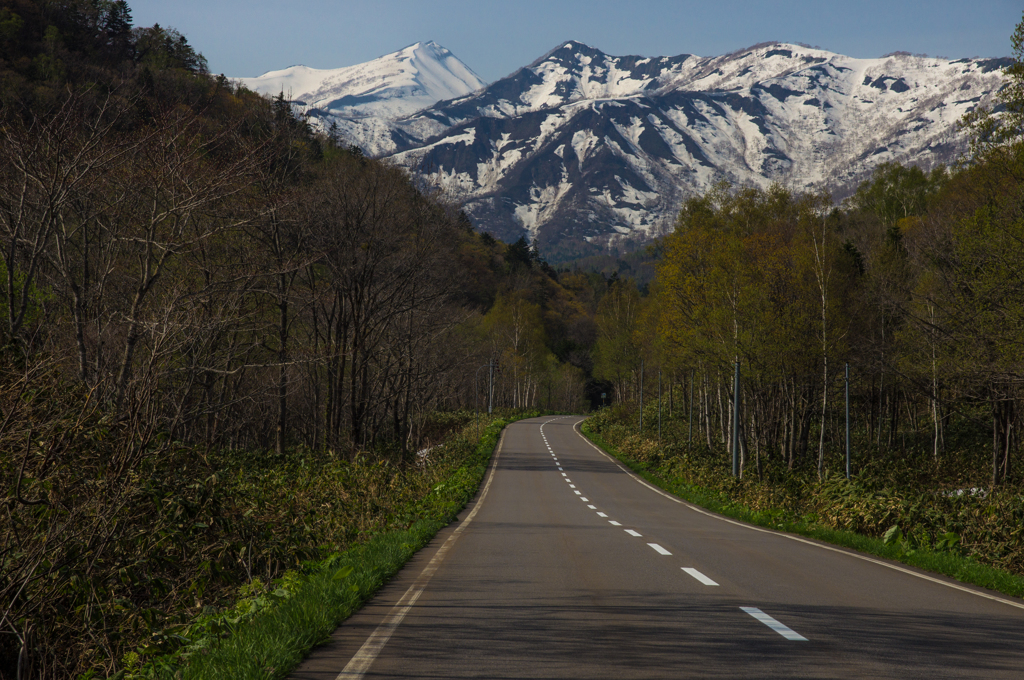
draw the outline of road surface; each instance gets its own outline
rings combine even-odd
[[[705,512],[648,486],[583,438],[576,428],[582,417],[536,417],[507,427],[488,480],[475,501],[362,610],[348,620],[291,675],[296,680],[357,678],[1024,678],[1024,602],[940,577],[793,536],[763,530]]]

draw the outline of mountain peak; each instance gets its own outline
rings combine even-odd
[[[411,44],[400,50],[391,54],[394,55],[412,55],[418,53],[425,53],[440,56],[446,56],[452,53],[441,45],[432,40],[427,41],[421,41]],[[383,58],[391,55],[385,55]]]
[[[271,96],[283,91],[290,100],[309,109],[341,117],[372,117],[391,120],[413,113],[443,100],[464,96],[484,86],[485,82],[448,50],[434,41],[413,43],[402,49],[362,64],[334,69],[313,69],[303,66],[295,66],[279,71],[271,71],[259,77],[236,79],[250,89]]]
[[[585,43],[575,40],[570,40],[557,47],[556,47],[554,51],[563,50],[580,50],[588,52],[593,52],[600,53],[601,51]]]
[[[567,59],[575,59],[577,55],[592,57],[599,55],[603,55],[602,51],[576,40],[569,40],[559,44],[530,64],[527,68],[534,68],[546,61],[554,59],[559,61],[563,61]]]

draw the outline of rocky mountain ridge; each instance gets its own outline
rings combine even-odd
[[[827,191],[842,199],[881,162],[894,161],[928,168],[954,160],[966,147],[955,126],[964,113],[990,99],[1003,84],[1001,70],[1009,60],[932,58],[899,53],[876,59],[857,59],[802,45],[766,43],[718,57],[683,55],[668,57],[613,56],[571,40],[509,76],[477,90],[439,101],[408,115],[343,118],[327,107],[308,106],[312,120],[324,126],[335,120],[349,139],[374,155],[387,157],[443,188],[462,202],[476,226],[508,241],[525,234],[555,261],[630,241],[638,243],[669,230],[682,201],[725,180],[737,186],[767,186],[775,181],[797,191]]]

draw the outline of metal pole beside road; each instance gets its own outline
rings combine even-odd
[[[732,458],[733,476],[738,478],[740,474],[739,441],[739,420],[740,388],[740,363],[736,360],[735,367],[733,402],[733,417],[732,440]]]
[[[476,414],[478,434],[478,439],[481,435],[480,420],[479,392],[479,388],[478,384],[479,380],[479,374],[480,370],[491,367],[489,362],[486,364],[479,366],[475,373],[474,382],[474,399]]]
[[[644,386],[643,384],[644,380],[644,361],[642,358],[641,362],[640,385],[639,406],[640,410],[639,421],[639,428],[641,434],[643,430],[643,408]]]
[[[851,455],[850,432],[849,383],[849,363],[845,363],[845,410],[846,428],[845,467],[846,479],[849,480],[851,475]]]
[[[691,371],[691,376],[689,390],[689,394],[688,407],[689,411],[688,424],[688,443],[692,445],[693,405],[693,384],[695,375],[695,371]]]

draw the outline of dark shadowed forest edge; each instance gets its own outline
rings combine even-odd
[[[479,233],[443,193],[308,126],[282,98],[266,99],[209,72],[203,56],[172,28],[135,26],[124,0],[0,0],[0,583],[0,678],[217,676],[241,663],[235,644],[276,651],[244,661],[251,677],[278,677],[391,573],[473,494],[490,451],[475,410],[580,412],[611,402],[593,422],[608,442],[664,480],[679,480],[764,515],[863,533],[898,551],[959,554],[1018,575],[1024,574],[1024,476],[1019,466],[1024,329],[1024,22],[1012,36],[1014,60],[995,111],[974,110],[961,129],[972,141],[970,158],[932,172],[886,164],[849,201],[724,185],[683,205],[674,231],[641,252],[616,259],[600,255],[554,269],[525,239],[509,245]],[[849,363],[854,479],[842,476],[844,365]],[[737,401],[739,481],[730,476],[733,403]],[[311,596],[338,604],[324,613],[303,605]],[[735,401],[731,377],[738,361],[743,379]]]

